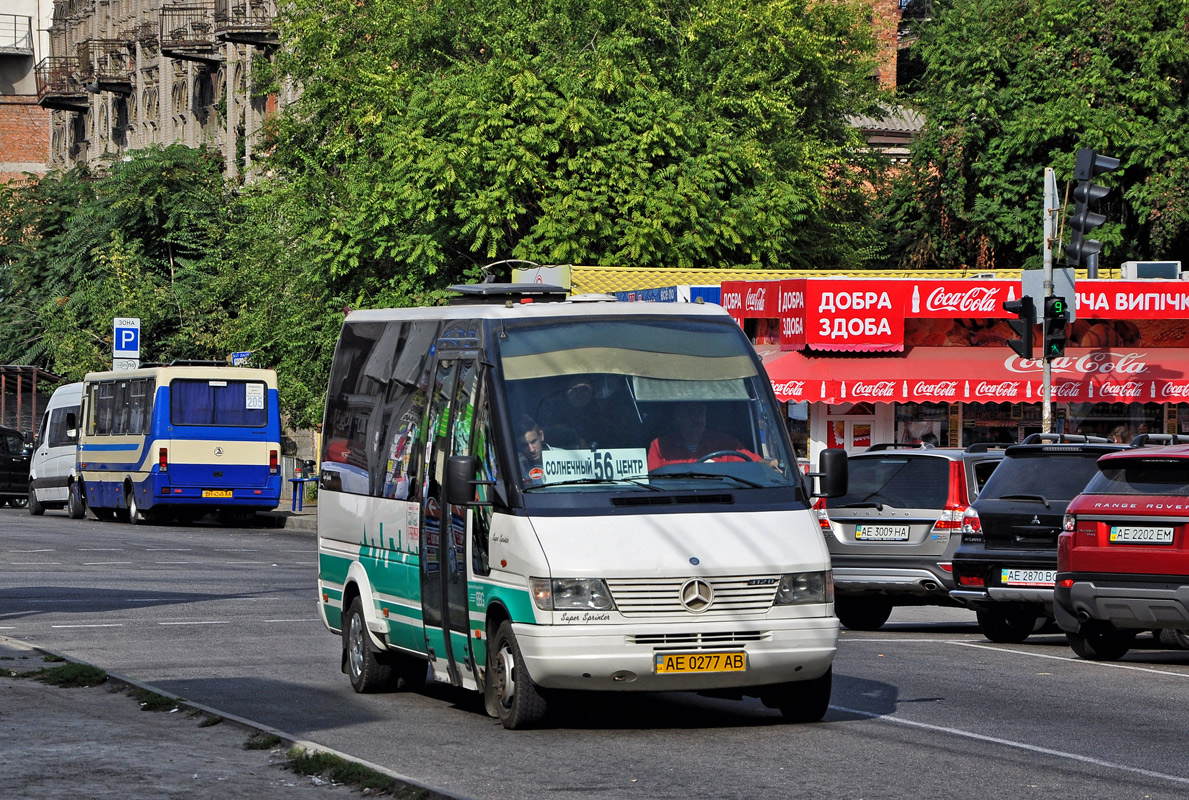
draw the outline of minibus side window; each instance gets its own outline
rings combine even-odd
[[[479,460],[479,470],[475,479],[482,481],[496,481],[500,480],[496,450],[496,440],[492,433],[488,401],[487,382],[483,381],[478,403],[476,407],[472,454]],[[472,508],[472,569],[476,575],[490,575],[489,552],[489,534],[495,496],[494,486],[479,484],[476,489],[479,503]]]

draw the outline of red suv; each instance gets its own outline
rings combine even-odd
[[[1073,650],[1084,659],[1116,660],[1130,649],[1138,631],[1189,631],[1189,445],[1189,437],[1141,436],[1133,444],[1174,441],[1174,446],[1144,446],[1103,456],[1097,461],[1098,471],[1081,494],[1070,503],[1058,541],[1058,559],[1053,611]]]

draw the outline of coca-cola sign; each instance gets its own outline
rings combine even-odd
[[[753,312],[763,311],[765,307],[766,288],[762,287],[753,287],[748,289],[745,297],[744,308],[746,311]]]
[[[1080,356],[1068,355],[1052,359],[1051,370],[1053,374],[1072,375],[1104,375],[1109,374],[1138,375],[1149,371],[1149,366],[1146,360],[1148,353],[1131,352],[1095,351]],[[1033,374],[1043,371],[1043,359],[1022,359],[1015,356],[1006,356],[1003,366],[1010,372],[1020,374]]]
[[[929,382],[919,381],[913,385],[912,390],[914,396],[940,398],[953,398],[957,396],[958,381],[947,381]]]
[[[851,392],[854,397],[889,398],[893,396],[895,385],[894,381],[876,381],[874,382],[856,382],[852,385]]]
[[[1139,398],[1142,394],[1143,384],[1136,382],[1130,382],[1123,384],[1113,384],[1109,383],[1101,384],[1098,388],[1100,395],[1105,398]]]
[[[938,286],[929,293],[925,305],[925,310],[930,312],[949,311],[978,316],[989,315],[998,310],[1001,301],[999,299],[1002,287],[980,285],[957,291],[951,290],[949,286]]]
[[[1008,399],[1015,398],[1020,392],[1020,383],[1013,381],[1004,381],[996,382],[984,381],[976,384],[975,389],[975,394],[980,397],[988,397]]]
[[[777,397],[783,400],[790,398],[802,399],[804,395],[805,385],[805,381],[799,380],[778,381],[772,381],[772,388]]]

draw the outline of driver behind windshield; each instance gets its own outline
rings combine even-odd
[[[653,440],[648,451],[648,467],[650,471],[671,464],[696,462],[708,455],[718,453],[714,460],[757,461],[762,457],[746,449],[740,441],[729,435],[706,429],[706,404],[701,402],[680,404],[674,415],[674,430]]]

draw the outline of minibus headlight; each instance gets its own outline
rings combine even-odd
[[[604,579],[564,579],[530,578],[531,590],[534,602],[539,609],[548,611],[553,610],[610,610],[616,608]]]
[[[812,572],[782,574],[773,604],[778,605],[812,604],[834,602],[834,590],[831,570]]]

